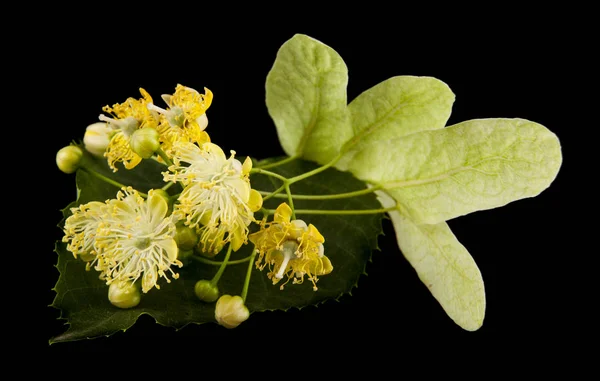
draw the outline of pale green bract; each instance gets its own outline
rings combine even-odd
[[[352,126],[354,137],[344,145],[342,151],[346,152],[336,165],[338,169],[347,170],[355,154],[363,148],[377,145],[379,141],[385,141],[421,131],[439,129],[444,128],[451,112],[455,96],[448,86],[444,82],[431,77],[397,76],[388,79],[365,91],[352,101],[348,106],[351,114]]]
[[[477,330],[483,323],[486,302],[483,281],[478,267],[466,249],[453,235],[445,221],[476,211],[498,207],[519,199],[536,196],[550,185],[559,171],[562,161],[560,142],[552,132],[540,124],[522,119],[481,119],[468,121],[444,128],[450,115],[455,96],[445,83],[430,77],[400,76],[390,78],[363,92],[346,107],[347,69],[339,55],[329,47],[307,36],[296,35],[282,46],[267,80],[267,106],[276,126],[280,141],[287,154],[326,164],[336,158],[335,167],[347,171],[372,186],[378,186],[386,191],[377,193],[384,207],[396,207],[397,211],[389,212],[401,251],[446,312],[458,325],[467,330]]]
[[[388,212],[393,225],[399,246],[403,254],[416,271],[419,277],[452,320],[465,330],[474,331],[480,328],[484,321],[486,303],[483,279],[475,262],[465,247],[459,242],[445,222],[432,225],[418,225],[396,211]],[[382,191],[377,191],[378,198],[384,207],[394,207],[395,201]]]
[[[346,88],[348,81],[348,72],[345,63],[335,50],[308,36],[297,34],[292,38],[284,43],[279,50],[274,64],[267,77],[266,84],[266,103],[268,111],[276,126],[280,143],[288,156],[298,156],[321,163],[327,163],[337,155],[342,145],[353,136],[347,104]]]
[[[522,119],[479,119],[461,123],[439,130],[422,132],[368,146],[357,154],[350,167],[350,171],[360,179],[383,187],[399,204],[399,211],[417,224],[435,224],[476,211],[499,207],[516,200],[535,196],[548,187],[555,178],[561,165],[562,160],[560,143],[556,135],[540,124]]]

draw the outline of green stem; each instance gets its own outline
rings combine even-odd
[[[363,195],[371,193],[382,188],[383,186],[379,185],[374,187],[357,191],[336,194],[324,195],[300,195],[296,194],[292,195],[293,198],[299,200],[323,200],[338,199],[349,198]],[[287,198],[287,195],[279,194],[272,192],[258,191],[262,195],[268,195],[269,198],[273,197],[280,198]]]
[[[152,156],[151,159],[158,163],[162,165],[167,166],[167,164],[158,160],[159,159],[155,156]]]
[[[159,147],[155,153],[159,155],[167,165],[168,166],[172,166],[173,164],[173,163],[166,153]]]
[[[229,244],[225,258],[221,264],[220,267],[215,275],[211,281],[211,284],[213,287],[216,286],[226,267],[228,263],[228,261],[232,251],[232,246],[233,245]]]
[[[337,156],[333,158],[333,160],[326,164],[313,170],[297,176],[291,178],[287,180],[290,185],[294,183],[302,180],[307,178],[324,171],[329,168],[336,164],[340,159],[343,155],[339,154]]]
[[[89,174],[103,181],[116,187],[121,188],[125,187],[127,186],[107,177],[89,168],[81,167],[80,168],[80,169]],[[147,198],[147,194],[142,192],[137,191],[139,195],[145,198]]]
[[[210,260],[196,255],[192,255],[191,258],[201,263],[218,266],[222,265],[224,262],[220,261],[216,261]],[[244,263],[252,259],[254,255],[249,256],[241,259],[229,261],[228,260],[227,265],[232,265]]]
[[[249,257],[251,258],[249,262],[246,276],[241,296],[244,302],[245,303],[249,287],[249,284],[251,276],[252,271],[252,267],[254,263],[254,259],[256,255],[256,251],[254,250],[253,249],[253,254]]]
[[[263,202],[271,198],[276,196],[285,189],[285,185],[283,185],[274,191],[270,193],[265,192],[263,193],[267,193],[266,197],[263,197]],[[287,195],[280,195],[284,198],[287,198]]]
[[[284,184],[288,198],[289,207],[291,208],[292,212],[292,219],[295,220],[296,218],[296,217],[293,200],[290,188],[289,183],[286,183]]]
[[[287,178],[274,172],[269,171],[259,168],[255,168],[251,170],[251,173],[255,173],[262,174],[264,175],[273,177],[278,179],[284,182],[285,183],[289,181]]]
[[[268,209],[263,207],[260,211],[263,213],[263,218],[267,216],[275,213],[275,209]]]
[[[175,184],[176,183],[171,182],[167,183],[165,186],[164,185],[161,189],[165,191],[169,189],[169,188]]]
[[[161,157],[168,167],[174,166],[172,161],[166,153],[160,147],[154,152],[157,154]],[[184,189],[186,188],[182,182],[178,182],[180,186]]]
[[[292,156],[287,158],[276,162],[270,163],[264,165],[260,165],[255,168],[259,169],[262,169],[273,168],[287,163],[295,160],[299,157],[296,156]]]
[[[396,206],[393,207],[376,209],[354,210],[320,210],[298,209],[295,210],[296,214],[310,214],[333,215],[355,215],[374,214],[383,213],[395,210],[397,210]],[[267,209],[269,214],[274,214],[275,210],[271,209]]]

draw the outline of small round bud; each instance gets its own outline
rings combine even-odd
[[[58,152],[56,156],[56,163],[59,169],[63,172],[69,174],[75,172],[80,165],[83,157],[83,151],[79,147],[72,145],[61,148]]]
[[[212,285],[210,281],[206,280],[199,280],[195,285],[194,290],[196,294],[199,299],[205,302],[213,302],[217,300],[219,296],[219,291],[217,285]]]
[[[92,124],[87,127],[84,136],[83,140],[85,149],[93,155],[97,157],[103,157],[104,154],[110,142],[113,133],[113,129],[109,127],[107,123],[103,122],[98,122]]]
[[[90,262],[97,258],[95,254],[85,253],[83,254],[79,254],[78,257],[79,258],[85,262]]]
[[[144,159],[148,159],[152,157],[160,145],[159,138],[159,134],[157,130],[153,128],[149,127],[144,128],[134,131],[130,138],[130,146],[132,151]]]
[[[222,295],[216,303],[215,312],[215,318],[219,324],[229,329],[234,328],[249,318],[249,310],[244,304],[243,300],[240,296]]]
[[[109,300],[114,306],[125,309],[130,308],[137,306],[140,302],[141,298],[139,287],[133,283],[129,282],[114,282],[109,285],[108,298]]]
[[[180,250],[191,250],[198,244],[199,238],[194,229],[182,224],[178,224],[176,229],[175,240]]]
[[[182,261],[183,266],[187,265],[189,263],[194,252],[193,250],[185,250],[179,249],[178,251],[177,258],[181,263]]]

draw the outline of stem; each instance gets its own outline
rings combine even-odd
[[[169,188],[175,184],[176,183],[171,182],[167,183],[165,186],[164,185],[161,189],[165,191],[169,189]]]
[[[289,207],[291,208],[292,212],[292,219],[295,220],[296,218],[296,217],[293,200],[289,184],[287,181],[286,183],[284,183],[285,188],[288,198]]]
[[[299,157],[296,156],[292,156],[285,159],[283,159],[279,161],[267,164],[260,166],[260,165],[255,168],[257,169],[264,169],[276,167],[287,163],[295,160]]]
[[[91,169],[83,167],[80,167],[80,169],[89,174],[99,179],[116,187],[121,188],[125,187],[127,186],[107,177]],[[138,193],[141,197],[147,198],[147,194],[142,192],[137,191],[139,192]]]
[[[167,165],[168,166],[172,166],[173,164],[173,163],[166,153],[159,147],[156,151],[155,153],[159,155]]]
[[[339,154],[337,156],[333,158],[333,160],[326,164],[313,170],[297,176],[291,178],[286,181],[288,181],[290,185],[294,183],[324,171],[334,165],[339,161],[342,156],[343,155]]]
[[[289,181],[286,177],[283,176],[276,173],[259,168],[255,168],[251,170],[251,173],[257,173],[262,174],[276,178],[284,182],[285,183]]]
[[[381,184],[371,188],[355,191],[337,194],[321,195],[297,195],[299,194],[292,195],[293,198],[299,200],[323,200],[338,199],[349,198],[363,195],[371,193],[382,188]],[[285,198],[289,197],[287,195],[279,194],[272,192],[258,191],[262,195],[268,195],[267,197]]]
[[[192,255],[191,258],[201,263],[219,266],[223,264],[225,262],[219,261],[213,261],[196,255]],[[244,263],[252,259],[254,255],[250,255],[250,256],[237,260],[228,261],[226,265],[232,265]]]
[[[167,164],[158,160],[159,159],[155,156],[152,156],[151,159],[156,162],[162,165],[167,166]]]
[[[263,207],[263,208],[259,209],[261,210],[259,211],[263,213],[263,218],[269,215],[274,214],[275,210],[273,209],[268,209]]]
[[[271,198],[276,196],[282,191],[285,189],[285,185],[283,185],[276,190],[270,193],[266,192],[263,193],[267,193],[266,197],[263,197],[263,202]],[[286,198],[288,196],[282,195],[280,195],[284,198]]]
[[[297,209],[294,211],[298,214],[311,214],[334,215],[355,215],[374,214],[383,213],[395,210],[397,210],[397,206],[392,206],[394,207],[376,209],[354,210],[317,210],[301,209]],[[268,209],[269,213],[274,213],[274,210]]]
[[[250,260],[248,266],[247,272],[241,296],[244,302],[245,303],[249,286],[252,270],[252,266],[254,263],[254,259],[256,255],[256,251],[254,250],[253,249],[253,253],[250,257]]]
[[[232,251],[232,245],[230,244],[229,243],[227,252],[225,258],[221,264],[220,267],[215,275],[211,281],[211,286],[216,286],[220,278],[225,270],[226,266]]]

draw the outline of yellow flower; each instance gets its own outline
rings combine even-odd
[[[118,170],[114,163],[122,162],[126,169],[133,169],[142,160],[140,156],[133,152],[129,144],[129,137],[138,129],[146,127],[157,128],[159,121],[158,114],[148,108],[148,105],[152,104],[152,98],[144,89],[140,88],[140,92],[143,97],[139,99],[129,98],[123,103],[111,106],[104,106],[102,110],[113,117],[108,117],[105,115],[99,115],[100,120],[107,123],[109,127],[116,130],[109,143],[104,156],[107,157],[109,166],[116,172]]]
[[[68,242],[67,249],[72,253],[76,259],[79,254],[84,260],[95,259],[96,252],[94,248],[98,226],[107,212],[107,208],[105,203],[93,201],[75,208],[71,208],[72,215],[67,218],[65,222],[63,242]]]
[[[144,294],[154,287],[160,288],[157,282],[160,276],[170,282],[167,271],[177,280],[178,276],[171,268],[172,264],[182,267],[182,263],[177,260],[178,248],[174,238],[176,229],[176,218],[172,215],[167,216],[168,208],[167,202],[159,193],[152,190],[148,192],[148,199],[144,200],[136,191],[130,187],[118,192],[117,199],[108,200],[104,203],[94,201],[73,209],[74,214],[66,220],[64,241],[69,242],[68,249],[75,254],[94,254],[93,262],[88,263],[88,269],[92,266],[100,272],[100,277],[109,285],[115,282],[122,284],[132,284],[141,277],[142,281],[142,290]]]
[[[178,141],[173,148],[173,166],[169,168],[173,173],[163,173],[165,181],[182,182],[184,189],[178,199],[179,203],[175,204],[175,212],[179,218],[185,219],[185,224],[196,229],[199,236],[199,249],[208,256],[215,256],[227,242],[231,242],[234,251],[238,250],[247,240],[248,226],[254,220],[253,212],[259,209],[262,199],[259,193],[251,189],[248,175],[253,165],[248,157],[243,165],[235,157],[235,152],[231,150],[231,157],[227,158],[220,147],[212,143],[205,143],[200,147],[192,143]]]
[[[204,131],[208,124],[208,119],[206,115],[206,111],[212,103],[213,95],[209,89],[205,88],[205,94],[200,93],[194,89],[178,84],[173,95],[163,95],[162,98],[168,104],[168,109],[163,109],[153,104],[148,106],[150,110],[156,111],[161,114],[161,122],[158,127],[161,138],[162,147],[167,153],[171,154],[172,145],[177,141],[185,141],[199,144],[200,145],[206,142],[210,142],[210,136]]]
[[[274,221],[270,223],[262,222],[261,229],[257,232],[249,235],[248,239],[254,244],[259,254],[259,258],[256,263],[257,268],[263,270],[265,266],[269,265],[268,277],[276,284],[286,275],[288,280],[279,288],[281,289],[293,278],[293,284],[302,284],[305,274],[313,284],[313,290],[317,290],[316,284],[318,280],[317,276],[329,274],[333,269],[331,262],[324,254],[324,238],[313,224],[308,225],[302,220],[291,220],[292,211],[286,203],[281,203],[275,212]]]

